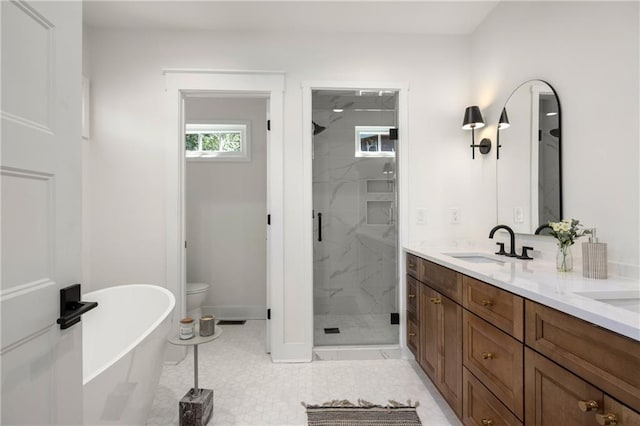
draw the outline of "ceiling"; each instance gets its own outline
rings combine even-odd
[[[469,1],[446,0],[436,1],[287,1],[140,1],[90,0],[84,2],[84,22],[88,27],[189,30],[242,31],[259,31],[272,32],[290,31],[336,33],[420,34],[464,35],[472,33],[497,4],[500,0],[485,1],[481,0]]]

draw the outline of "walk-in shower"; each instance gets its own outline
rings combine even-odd
[[[398,271],[397,264],[398,218],[396,182],[397,120],[398,93],[392,91],[370,90],[314,90],[312,94],[313,144],[313,201],[314,233],[313,262],[314,346],[359,345],[391,345],[399,343],[398,306]]]

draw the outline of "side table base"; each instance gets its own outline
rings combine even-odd
[[[197,397],[193,397],[193,387],[184,396],[179,402],[179,426],[203,426],[207,424],[212,416],[213,408],[213,398],[214,392],[210,389],[200,389],[200,393]]]

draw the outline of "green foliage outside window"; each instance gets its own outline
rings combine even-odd
[[[199,147],[198,140],[198,134],[186,134],[186,150],[189,151],[197,151]]]

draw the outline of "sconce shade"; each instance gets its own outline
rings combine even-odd
[[[499,129],[505,129],[509,127],[510,125],[507,114],[506,109],[503,108],[499,121],[498,126]]]
[[[483,127],[485,124],[479,108],[478,106],[471,106],[466,108],[463,121],[462,129],[469,130]]]

